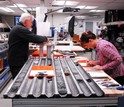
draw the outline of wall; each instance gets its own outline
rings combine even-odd
[[[84,33],[86,30],[86,22],[93,22],[93,33],[97,35],[98,35],[98,34],[101,29],[101,26],[99,29],[98,24],[98,22],[102,21],[101,20],[101,18],[96,18],[98,19],[94,19],[90,20],[92,19],[87,20],[83,19],[78,19],[74,20],[76,21],[76,24],[74,30],[75,34],[79,35],[80,37],[83,31]]]
[[[74,30],[75,34],[76,34],[80,36],[82,33],[83,32],[86,30],[84,29],[85,27],[84,19],[75,19],[75,25]]]
[[[86,31],[85,24],[87,22],[93,22],[93,33],[98,34],[98,30],[99,32],[101,28],[98,28],[98,22],[102,20],[101,18],[96,18],[94,19],[85,20],[83,19],[77,19],[76,18],[75,23],[76,21],[74,29],[75,34],[80,35],[82,34],[82,32]],[[48,21],[50,22],[50,26],[53,27],[59,27],[57,28],[65,26],[64,23],[65,25],[65,21],[66,17],[68,17],[71,15],[67,14],[62,15],[64,14],[53,14],[55,15],[49,14],[48,17]],[[7,22],[11,27],[14,26],[14,16],[2,16],[2,20],[3,18],[4,17]]]
[[[75,24],[74,30],[75,34],[80,35],[82,34],[82,32],[86,31],[85,24],[87,22],[93,22],[93,33],[98,34],[98,31],[102,30],[100,29],[102,28],[98,28],[97,24],[99,24],[97,23],[103,19],[101,18],[95,18],[93,19],[86,20],[82,19],[75,19],[76,23]],[[52,27],[60,27],[64,26],[66,16],[67,17],[69,17],[69,15],[67,14],[62,15],[64,14],[53,14],[55,15],[50,15],[48,16],[48,20],[50,23]]]
[[[93,33],[97,35],[98,35],[99,32],[97,32],[101,30],[101,26],[99,29],[98,24],[102,19],[103,18],[95,18],[97,19],[93,19],[85,20],[84,23],[89,22],[93,22]],[[85,25],[84,27],[84,31],[86,31]]]
[[[9,15],[7,16],[2,16],[2,22],[5,23],[5,20],[11,28],[12,27],[14,26],[14,16]]]
[[[52,15],[48,15],[48,20],[50,23],[52,27],[57,27],[64,26],[65,18],[69,16],[67,13],[67,15],[59,14],[53,14],[55,15],[50,14]]]

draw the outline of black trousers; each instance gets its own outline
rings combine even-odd
[[[10,67],[10,71],[12,75],[13,80],[17,75],[21,69],[23,67],[21,66],[8,66]]]
[[[124,84],[124,76],[120,76],[113,79],[115,80],[123,86]]]

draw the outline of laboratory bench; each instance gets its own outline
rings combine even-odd
[[[123,90],[117,90],[116,88],[120,85],[105,73],[103,71],[99,72],[102,74],[96,73],[96,72],[92,70],[92,68],[86,66],[86,63],[87,59],[94,59],[95,57],[94,55],[95,53],[91,51],[84,51],[83,48],[81,52],[77,51],[76,52],[79,56],[78,58],[78,56],[74,58],[66,57],[51,57],[51,58],[35,56],[36,57],[30,56],[29,58],[25,64],[20,71],[16,78],[9,83],[2,92],[1,98],[0,102],[7,102],[11,105],[8,107],[98,107],[111,106],[115,106],[120,105],[117,107],[123,107],[122,105],[123,101],[119,99],[123,96],[124,92]]]
[[[72,58],[58,58],[50,59],[35,57],[30,57],[21,70],[17,76],[12,82],[6,91],[4,92],[3,97],[4,100],[12,100],[12,106],[15,107],[45,107],[91,107],[112,106],[117,106],[118,102],[118,97],[123,95],[124,91],[120,90],[116,90],[116,87],[120,85],[114,81],[114,80],[102,72],[103,74],[97,77],[91,76],[95,73],[94,72],[90,73],[90,69],[88,73],[88,68],[79,63]],[[111,83],[116,84],[116,86],[109,86],[109,82],[105,84],[102,87],[102,82],[106,80],[111,80]],[[78,56],[78,60],[80,60],[79,58]]]

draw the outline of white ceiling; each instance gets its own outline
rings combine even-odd
[[[65,6],[54,5],[53,7],[52,2],[55,1],[73,1],[80,2],[75,6],[71,6],[72,7],[74,8],[79,5],[94,6],[98,6],[97,10],[98,9],[99,10],[103,9],[101,10],[116,9],[124,9],[124,0],[0,0],[0,7],[5,7],[9,6],[13,4],[25,4],[28,6],[25,9],[38,7],[43,5],[47,7],[50,10],[55,10],[63,7]],[[89,13],[89,10],[82,9],[78,12],[69,13],[60,13],[62,14],[71,14],[84,16],[86,15],[90,16],[94,16],[103,17],[104,15],[104,13],[103,12],[99,13]],[[0,14],[3,15],[20,15],[23,11],[21,10],[17,7],[9,7],[15,11],[13,14],[12,12],[10,13],[5,12],[0,9]],[[34,11],[29,11],[33,14],[36,12]],[[53,12],[55,13],[52,14],[61,14],[59,13]],[[70,6],[66,6],[66,7],[70,7]]]

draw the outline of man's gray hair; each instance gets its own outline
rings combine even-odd
[[[21,22],[25,22],[24,21],[32,19],[32,22],[34,20],[34,16],[29,13],[22,13],[19,21]]]

